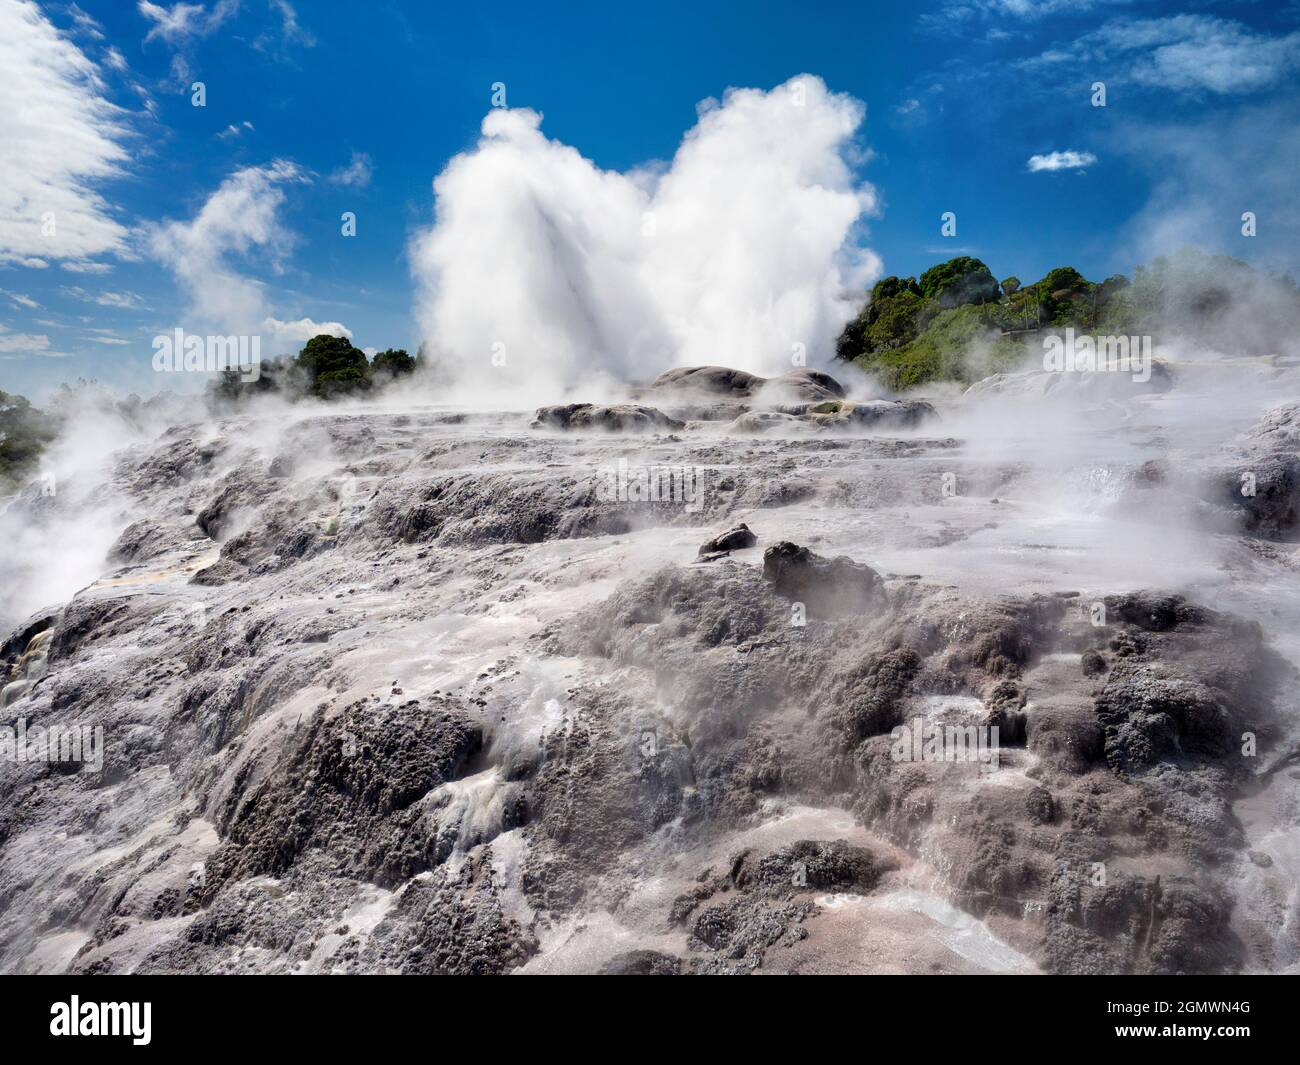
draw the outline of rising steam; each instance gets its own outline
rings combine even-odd
[[[731,89],[721,104],[708,100],[666,171],[605,172],[573,148],[544,137],[539,113],[527,110],[496,110],[485,117],[478,145],[453,159],[435,181],[436,222],[416,238],[411,254],[420,294],[418,318],[431,355],[443,375],[469,388],[553,393],[602,378],[643,380],[670,366],[715,363],[767,374],[788,371],[800,344],[810,365],[828,361],[837,334],[856,309],[852,300],[879,272],[879,259],[855,240],[860,220],[875,209],[875,192],[853,174],[854,137],[866,113],[859,100],[830,92],[818,77],[803,74],[772,90]]]

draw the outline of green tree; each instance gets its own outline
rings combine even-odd
[[[295,366],[303,373],[308,390],[314,395],[324,398],[365,390],[370,384],[370,365],[363,351],[353,346],[347,338],[321,334],[311,338],[298,355]]]
[[[851,360],[862,354],[880,350],[889,350],[913,339],[922,325],[920,318],[927,307],[915,278],[891,276],[879,280],[873,287],[866,306],[847,326],[837,341],[836,354],[840,359]]]
[[[987,266],[979,259],[967,256],[960,256],[931,268],[921,275],[919,282],[921,292],[926,298],[936,300],[941,308],[946,309],[969,304],[996,302],[1001,292],[998,283]]]
[[[34,471],[41,453],[57,433],[57,423],[55,419],[33,406],[25,397],[0,391],[0,479],[12,487],[20,483]]]
[[[386,375],[393,378],[413,373],[416,368],[416,359],[403,349],[390,349],[377,353],[371,365],[372,375]]]
[[[1089,328],[1093,325],[1093,291],[1096,286],[1086,280],[1074,267],[1059,267],[1051,270],[1040,280],[1024,289],[1033,296],[1037,306],[1037,318],[1043,326],[1065,327],[1070,326]]]

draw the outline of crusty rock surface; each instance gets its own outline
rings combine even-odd
[[[881,583],[879,575],[869,567],[842,556],[828,560],[803,547],[783,541],[766,548],[763,561],[763,577],[771,582],[775,591],[788,599],[807,604],[815,614],[832,614],[861,610],[867,607],[880,591]]]
[[[566,430],[599,429],[614,432],[672,430],[683,430],[685,423],[670,417],[654,407],[635,404],[601,405],[589,403],[577,403],[539,408],[532,426]]]
[[[1123,433],[1106,462],[1067,442],[1064,468],[936,437],[837,397],[792,402],[799,432],[739,435],[720,417],[650,432],[537,432],[526,415],[410,404],[408,409],[306,407],[197,419],[134,440],[93,486],[18,494],[0,519],[32,531],[9,575],[41,570],[38,540],[67,545],[97,529],[103,565],[50,602],[35,596],[0,632],[1,726],[102,726],[102,763],[0,759],[0,971],[81,973],[980,972],[1141,973],[1283,971],[1300,957],[1289,918],[1295,879],[1288,842],[1300,829],[1294,765],[1296,573],[1280,508],[1249,527],[1206,487],[1229,464],[1256,460],[1245,437],[1195,453],[1170,448],[1150,403],[1125,407]],[[698,474],[699,497],[607,497],[603,477],[620,469]],[[760,403],[767,387],[729,371],[703,374],[700,410]],[[932,758],[910,738],[916,727],[999,738],[983,758]],[[1267,418],[1260,455],[1285,453],[1286,413]],[[822,430],[815,419],[866,419],[865,432]]]

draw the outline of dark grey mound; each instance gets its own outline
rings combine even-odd
[[[610,431],[624,431],[679,430],[685,428],[685,423],[670,417],[654,407],[634,404],[602,405],[580,403],[542,407],[536,413],[532,428],[554,428],[566,430],[595,428]]]
[[[741,523],[733,528],[707,541],[699,549],[698,554],[702,556],[708,554],[738,550],[754,546],[757,542],[757,537],[745,523]]]
[[[671,916],[675,923],[688,925],[692,973],[741,975],[763,968],[768,949],[778,945],[790,945],[808,937],[800,925],[818,910],[805,893],[833,890],[869,893],[892,863],[865,849],[840,841],[801,840],[761,857],[747,849],[732,857],[726,875],[702,878],[698,888],[674,901]]]
[[[164,554],[181,544],[182,540],[177,531],[147,519],[133,522],[120,535],[108,552],[107,559],[113,563],[134,563],[145,562]]]
[[[846,429],[907,429],[914,428],[937,416],[933,406],[924,400],[874,400],[858,402],[831,399],[808,403],[788,403],[777,407],[776,411],[782,414],[799,418],[819,427]]]
[[[450,851],[453,841],[429,834],[433,827],[416,802],[442,784],[461,775],[482,744],[481,728],[450,702],[410,702],[399,705],[359,702],[331,719],[318,711],[296,744],[265,779],[248,791],[237,788],[218,813],[218,826],[225,841],[208,864],[206,891],[213,894],[224,884],[260,874],[283,875],[310,849],[323,849],[345,874],[391,887],[437,865]]]
[[[660,375],[649,387],[657,392],[690,392],[702,395],[712,395],[738,400],[761,395],[769,403],[815,402],[845,397],[844,388],[830,375],[817,370],[798,369],[773,378],[766,378],[743,371],[717,366],[675,368]]]
[[[204,586],[217,586],[240,580],[247,575],[246,567],[229,558],[223,558],[214,563],[195,572],[189,579],[189,583]]]
[[[761,402],[784,402],[799,401],[816,402],[843,398],[845,394],[843,387],[829,374],[815,370],[799,369],[764,381],[755,391]]]
[[[720,366],[674,368],[662,374],[652,382],[651,389],[692,391],[735,398],[747,397],[765,379],[749,373]]]
[[[814,617],[861,611],[882,591],[881,577],[872,569],[845,556],[827,559],[788,541],[783,541],[768,548],[765,553],[763,575],[773,586],[777,593],[791,600],[804,603]]]
[[[1275,453],[1253,455],[1231,468],[1219,471],[1215,476],[1213,500],[1226,507],[1236,515],[1243,530],[1252,535],[1271,540],[1287,541],[1295,540],[1300,529],[1300,457],[1294,454]]]
[[[1249,535],[1276,541],[1295,541],[1300,534],[1300,426],[1300,403],[1289,403],[1268,411],[1237,440],[1241,458],[1231,464],[1212,471],[1202,494],[1207,501],[1230,512],[1241,529]]]

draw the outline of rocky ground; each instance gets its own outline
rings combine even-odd
[[[95,582],[0,633],[2,724],[103,726],[103,767],[0,761],[0,969],[7,972],[698,973],[803,972],[1048,973],[1282,971],[1300,966],[1300,778],[1296,664],[1300,659],[1296,387],[1284,371],[1257,367],[1260,395],[1206,419],[1219,370],[1162,367],[1160,389],[1125,392],[993,380],[966,397],[854,401],[827,375],[798,372],[768,381],[718,367],[672,372],[620,402],[489,412],[418,403],[264,409],[180,423],[122,449],[94,493],[26,491],[3,518],[56,536],[91,498],[112,516],[113,540]],[[900,758],[896,728],[916,723],[999,729],[996,760],[955,762]]]

